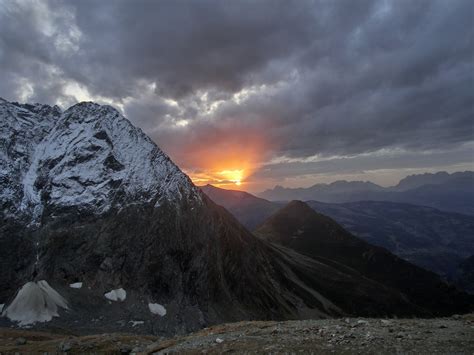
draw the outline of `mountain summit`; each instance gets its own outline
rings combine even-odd
[[[84,102],[73,106],[62,113],[58,108],[45,105],[21,105],[4,103],[0,105],[0,114],[7,124],[2,126],[1,139],[5,148],[2,152],[1,166],[3,175],[1,179],[3,210],[6,215],[12,216],[18,214],[34,223],[55,216],[56,211],[75,208],[96,214],[101,214],[111,209],[125,206],[130,202],[152,202],[159,205],[163,200],[176,202],[181,199],[192,200],[199,204],[200,196],[188,177],[180,171],[162,151],[139,129],[135,127],[114,108],[89,102]]]

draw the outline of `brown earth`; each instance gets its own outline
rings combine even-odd
[[[207,328],[188,335],[169,338],[150,336],[112,333],[84,336],[78,336],[56,332],[47,333],[29,330],[0,328],[0,353],[53,353],[60,352],[81,353],[88,352],[161,354],[172,353],[188,353],[192,354],[233,352],[238,353],[315,353],[360,354],[400,353],[407,354],[474,354],[474,315],[469,315],[430,319],[386,319],[352,318],[277,322],[271,321],[260,321],[229,323]]]

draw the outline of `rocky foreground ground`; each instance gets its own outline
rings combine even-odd
[[[474,354],[474,314],[448,318],[426,319],[375,319],[351,318],[324,320],[290,321],[281,322],[265,321],[241,322],[215,326],[184,336],[165,338],[152,336],[112,333],[84,336],[78,336],[56,332],[39,332],[30,330],[7,328],[0,328],[0,353],[28,353],[32,352],[51,353],[61,352],[80,353],[141,353],[145,354],[190,353],[222,353],[226,352],[243,353],[324,353],[347,354],[375,354],[386,353],[409,354]]]

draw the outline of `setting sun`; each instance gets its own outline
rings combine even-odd
[[[265,129],[261,127],[252,131],[243,128],[233,127],[231,131],[220,131],[209,136],[200,137],[196,139],[186,141],[186,150],[181,144],[177,152],[184,151],[187,153],[175,157],[181,166],[185,166],[185,171],[195,184],[200,186],[208,184],[227,189],[251,188],[255,182],[252,177],[255,172],[261,165],[264,160],[268,157],[268,153],[273,145],[268,143],[266,137],[261,134]]]
[[[210,184],[214,185],[218,187],[232,188],[234,186],[240,186],[245,183],[245,179],[253,170],[249,167],[246,169],[212,169],[205,172],[188,172],[188,173],[195,184],[200,185]]]
[[[224,178],[224,179],[237,185],[240,186],[242,182],[243,178],[244,171],[245,170],[242,169],[238,170],[224,170],[217,173]]]

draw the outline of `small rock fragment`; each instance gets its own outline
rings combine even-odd
[[[64,341],[59,344],[58,349],[59,351],[66,352],[70,351],[72,348],[72,343],[69,341]]]
[[[123,354],[128,354],[132,352],[132,347],[129,345],[122,345],[120,348],[120,352]]]
[[[216,344],[217,342],[219,344],[223,342],[224,340],[220,338],[216,338],[215,342],[216,340]]]
[[[15,344],[18,345],[24,345],[28,342],[27,341],[25,338],[21,337],[19,339],[18,337],[15,341]]]

